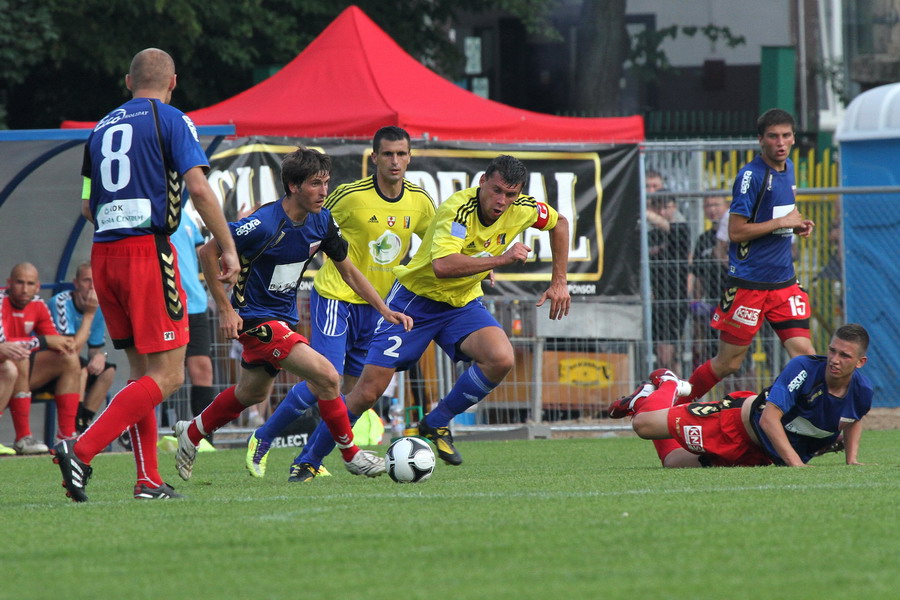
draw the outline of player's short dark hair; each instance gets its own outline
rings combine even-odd
[[[290,193],[290,184],[300,185],[314,174],[325,173],[330,174],[332,169],[331,157],[316,150],[298,146],[298,149],[285,156],[281,164],[281,176],[285,195]]]
[[[796,131],[795,121],[792,115],[786,111],[777,108],[773,108],[763,113],[757,120],[757,130],[759,136],[763,136],[766,130],[770,127],[777,125],[790,125],[792,131]]]
[[[376,155],[380,149],[381,140],[394,141],[406,140],[409,147],[411,144],[410,137],[407,131],[402,128],[395,126],[386,126],[379,129],[375,134],[373,138],[373,151]]]
[[[489,179],[494,173],[498,173],[504,182],[509,186],[513,186],[526,183],[528,175],[527,169],[523,163],[518,159],[509,155],[499,155],[492,160],[485,171],[485,179]]]
[[[861,325],[854,323],[849,323],[838,328],[834,333],[834,337],[841,340],[859,344],[861,357],[865,355],[869,344],[869,335],[866,329]]]

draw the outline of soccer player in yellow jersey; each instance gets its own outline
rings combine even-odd
[[[394,281],[392,270],[407,255],[413,233],[422,239],[435,214],[434,202],[423,189],[404,179],[411,157],[409,133],[399,127],[389,126],[378,130],[373,139],[373,175],[338,187],[330,194],[325,203],[349,244],[348,257],[371,283],[382,298],[386,297]],[[328,259],[315,277],[310,299],[311,318],[310,346],[326,357],[343,377],[342,393],[352,389],[363,369],[363,363],[377,323],[381,315],[346,284],[332,261]],[[245,465],[253,476],[264,476],[267,453],[273,440],[315,400],[304,381],[291,390],[268,421],[250,437]],[[305,481],[317,476],[323,459],[335,446],[332,434],[321,422],[291,467],[289,482]],[[360,413],[353,413],[349,417],[354,423]]]
[[[358,415],[371,407],[384,391],[395,371],[406,369],[415,364],[432,339],[454,360],[472,363],[437,406],[420,422],[419,433],[434,442],[439,455],[447,464],[459,465],[463,460],[455,447],[448,427],[450,420],[482,399],[501,382],[514,365],[513,348],[503,329],[482,303],[481,281],[494,269],[526,260],[531,249],[515,239],[529,227],[549,231],[552,256],[551,284],[536,304],[541,306],[550,299],[550,319],[560,319],[569,312],[570,302],[566,279],[569,238],[569,223],[551,207],[521,193],[527,178],[526,167],[515,157],[501,155],[492,160],[477,186],[454,193],[439,208],[426,233],[422,244],[409,264],[393,269],[397,279],[387,300],[391,309],[412,316],[416,325],[409,331],[384,323],[378,324],[360,378],[346,399],[349,411]]]

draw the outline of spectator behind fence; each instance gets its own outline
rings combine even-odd
[[[175,233],[170,238],[177,252],[182,285],[187,297],[187,308],[190,331],[190,338],[186,351],[186,370],[191,383],[190,392],[190,416],[199,415],[212,401],[215,395],[213,387],[213,371],[210,322],[207,292],[200,280],[200,272],[196,249],[205,242],[198,227],[191,218],[185,215]]]
[[[83,397],[76,416],[76,431],[81,434],[89,425],[96,414],[104,404],[115,378],[116,366],[107,361],[107,354],[104,350],[106,333],[105,322],[93,286],[93,271],[89,262],[84,262],[78,266],[73,281],[74,289],[61,292],[53,296],[49,302],[50,310],[55,325],[60,334],[72,337],[82,366],[82,391]],[[52,382],[40,390],[33,390],[35,394],[47,388]],[[86,345],[87,349],[86,357],[82,353]]]
[[[687,312],[686,285],[690,247],[690,230],[686,223],[674,221],[677,210],[676,200],[671,196],[656,196],[648,199],[647,219],[650,225],[648,236],[652,301],[652,336],[657,365],[673,365],[679,359],[677,352]]]
[[[738,172],[733,187],[729,218],[729,274],[726,288],[711,320],[711,326],[720,332],[718,353],[695,370],[689,380],[692,386],[691,399],[702,397],[721,380],[739,369],[753,339],[765,320],[769,321],[791,357],[814,354],[809,327],[809,298],[797,281],[792,258],[792,242],[794,233],[806,238],[812,231],[815,223],[802,217],[795,205],[794,167],[788,155],[794,142],[794,118],[781,109],[771,109],[759,117],[757,124],[760,154]]]
[[[9,405],[17,438],[13,447],[18,454],[37,454],[49,452],[47,446],[33,437],[30,426],[32,392],[54,381],[53,392],[57,408],[58,426],[57,438],[61,440],[73,439],[76,435],[75,422],[81,395],[81,366],[73,338],[60,335],[54,324],[47,306],[37,294],[40,288],[38,269],[30,263],[20,263],[13,268],[7,281],[7,288],[2,294],[2,329],[0,341],[19,342],[30,351],[29,356],[16,362],[18,376]],[[97,308],[95,303],[88,311],[92,312]]]
[[[514,366],[514,352],[506,333],[482,302],[482,281],[495,269],[526,261],[532,249],[516,240],[529,227],[549,232],[552,266],[551,283],[535,305],[540,307],[550,300],[549,319],[560,319],[568,314],[571,301],[566,283],[569,236],[569,222],[551,207],[522,193],[528,174],[523,163],[510,155],[499,155],[489,163],[477,186],[455,192],[439,206],[421,245],[408,264],[393,268],[396,279],[389,297],[391,308],[405,310],[415,321],[415,327],[407,332],[397,325],[377,327],[368,351],[361,377],[347,398],[348,410],[358,416],[372,407],[381,396],[397,370],[404,370],[416,363],[433,340],[455,361],[471,363],[435,408],[419,422],[419,434],[435,443],[439,457],[448,464],[459,465],[463,459],[454,446],[449,426],[451,420],[479,402],[498,386]]]
[[[694,329],[694,363],[691,368],[698,366],[715,354],[715,343],[708,339],[708,321],[714,309],[715,304],[724,290],[727,277],[727,259],[717,254],[719,223],[727,221],[728,201],[724,196],[708,196],[703,199],[704,218],[710,223],[710,227],[698,236],[689,258],[689,267],[687,277],[687,292]]]
[[[91,258],[95,286],[114,346],[125,350],[128,357],[131,383],[121,390],[77,442],[63,441],[55,446],[56,457],[68,495],[78,502],[88,501],[85,488],[92,473],[91,460],[127,428],[131,438],[137,471],[133,497],[140,500],[155,500],[181,497],[164,481],[158,471],[156,407],[179,388],[184,380],[184,357],[189,331],[175,253],[167,236],[176,230],[181,218],[181,184],[185,183],[194,206],[223,251],[219,267],[210,277],[233,283],[240,269],[236,253],[220,204],[206,179],[208,162],[191,119],[169,104],[176,82],[175,66],[170,54],[152,47],[135,54],[124,82],[133,97],[101,119],[87,140],[82,174],[85,179],[82,213],[95,227]]]
[[[424,190],[404,179],[411,158],[409,134],[401,128],[390,126],[378,130],[373,139],[372,161],[375,172],[372,176],[337,187],[325,203],[350,245],[350,258],[368,278],[382,298],[387,297],[394,280],[391,269],[407,257],[413,233],[422,239],[435,214],[434,202]],[[349,393],[362,372],[365,357],[380,315],[343,281],[333,261],[326,261],[315,277],[315,284],[310,296],[311,320],[311,346],[325,356],[343,378],[342,393]],[[250,438],[246,463],[251,475],[260,477],[265,474],[266,456],[272,442],[312,401],[307,383],[301,382],[293,387],[264,426],[258,429]],[[324,459],[334,448],[334,442],[325,423],[320,423],[292,465],[289,482],[307,482],[317,475]],[[358,415],[350,414],[352,424]]]
[[[858,465],[858,451],[863,418],[871,408],[873,389],[868,379],[859,370],[865,365],[869,336],[865,329],[858,324],[847,324],[837,329],[829,344],[827,356],[798,356],[791,359],[770,387],[757,394],[745,391],[733,392],[719,402],[692,402],[693,395],[685,395],[688,385],[666,369],[651,375],[651,383],[643,384],[632,394],[613,403],[607,412],[614,418],[633,416],[632,427],[640,437],[653,440],[667,439],[677,445],[662,462],[665,467],[736,466],[762,466],[767,465],[806,466],[810,459],[826,452],[844,450],[847,465]]]
[[[190,479],[200,440],[237,417],[248,407],[268,400],[276,376],[282,368],[306,380],[320,414],[340,448],[346,469],[355,475],[375,477],[385,472],[384,459],[369,451],[363,451],[354,442],[346,407],[341,396],[337,371],[327,359],[309,346],[308,341],[295,330],[298,323],[297,288],[307,264],[320,249],[333,261],[343,280],[366,302],[376,307],[386,323],[400,324],[400,329],[409,330],[413,321],[402,313],[390,310],[367,279],[348,258],[348,246],[329,210],[324,209],[331,172],[331,157],[314,150],[299,147],[282,160],[282,182],[285,195],[278,201],[262,205],[250,215],[229,225],[244,268],[230,298],[222,286],[210,286],[210,292],[218,308],[220,332],[225,339],[239,339],[243,347],[242,362],[237,384],[222,391],[202,413],[190,421],[180,421],[174,426],[178,442],[176,467],[182,479]],[[221,252],[214,240],[200,248],[199,254],[203,271],[209,280]]]

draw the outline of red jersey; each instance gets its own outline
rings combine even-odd
[[[37,336],[50,335],[59,335],[54,324],[47,306],[37,295],[22,309],[14,308],[5,290],[1,290],[0,295],[2,302],[0,306],[0,341],[13,342],[34,342],[33,347],[37,347]]]

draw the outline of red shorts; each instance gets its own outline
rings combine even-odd
[[[677,405],[668,410],[668,429],[670,434],[684,448],[690,452],[706,457],[708,465],[717,466],[763,466],[773,463],[764,450],[753,442],[746,430],[741,417],[741,405],[729,408],[718,402],[706,402]]]
[[[720,339],[727,343],[742,346],[748,346],[762,325],[764,319],[768,321],[782,342],[793,337],[810,337],[809,325],[810,311],[808,294],[796,283],[788,287],[776,290],[753,290],[741,288],[727,288],[711,319],[711,327],[720,331]]]
[[[246,330],[238,336],[238,340],[243,345],[242,360],[246,366],[264,366],[268,372],[274,375],[280,368],[280,362],[287,357],[294,346],[299,343],[309,344],[308,340],[303,336],[292,329],[286,322],[278,320],[271,320]]]
[[[94,243],[91,256],[95,288],[111,339],[116,348],[134,347],[142,354],[171,350],[186,345],[189,340],[189,327],[177,265],[177,253],[164,235],[146,235],[132,237],[112,242]]]

